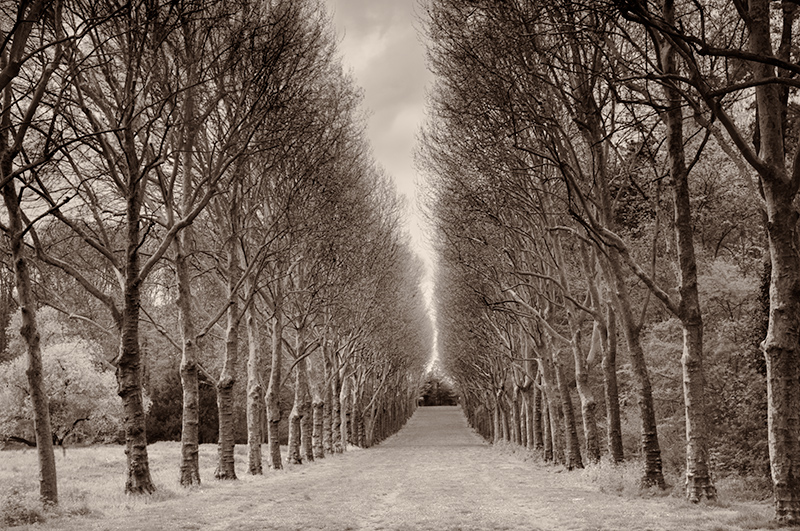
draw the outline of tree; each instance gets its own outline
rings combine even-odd
[[[62,26],[62,7],[60,2],[37,1],[20,3],[6,15],[15,22],[9,31],[3,31],[3,42],[0,51],[0,96],[2,100],[2,113],[0,117],[0,179],[8,225],[0,224],[0,229],[8,240],[14,270],[18,304],[23,316],[20,332],[27,342],[28,383],[32,399],[40,475],[40,497],[47,504],[58,504],[56,471],[51,436],[52,431],[47,399],[43,383],[42,357],[36,318],[36,302],[33,298],[29,268],[29,261],[24,252],[24,240],[29,223],[22,209],[23,193],[16,190],[19,179],[24,189],[26,174],[53,156],[46,142],[43,151],[34,150],[26,156],[25,164],[19,165],[17,159],[28,143],[26,137],[39,113],[39,108],[52,76],[62,63],[66,38]],[[26,75],[20,76],[24,68]]]

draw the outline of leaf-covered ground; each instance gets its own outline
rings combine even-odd
[[[151,445],[151,466],[160,491],[151,498],[133,498],[122,495],[124,454],[121,447],[74,449],[59,457],[61,515],[50,515],[47,521],[28,528],[79,530],[139,529],[154,530],[274,529],[283,530],[434,530],[697,530],[720,531],[769,527],[770,507],[765,503],[717,505],[694,505],[674,497],[652,497],[608,492],[599,471],[569,472],[490,447],[469,429],[458,407],[420,408],[402,431],[376,448],[355,451],[256,477],[246,475],[244,447],[237,454],[238,482],[220,482],[213,479],[215,446],[203,445],[201,459],[203,486],[186,490],[177,485],[179,444],[175,443]],[[35,452],[0,452],[0,480],[6,485],[17,483],[21,489],[35,486]]]

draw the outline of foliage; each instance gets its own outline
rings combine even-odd
[[[103,360],[96,344],[70,336],[60,327],[51,312],[41,312],[43,317],[41,325],[46,332],[43,338],[43,362],[45,383],[49,404],[54,441],[61,442],[68,436],[72,442],[109,442],[118,440],[122,413],[114,373]],[[13,360],[3,364],[0,373],[0,433],[6,438],[13,436],[30,441],[34,440],[32,408],[26,376],[27,360],[17,349],[23,348],[18,340],[10,345]]]
[[[453,406],[458,405],[458,397],[453,387],[448,381],[430,373],[422,385],[420,396],[423,398],[422,406]]]

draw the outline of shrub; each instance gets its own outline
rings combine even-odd
[[[119,438],[122,413],[121,402],[116,393],[116,380],[113,372],[103,365],[96,346],[85,340],[71,340],[47,346],[43,349],[43,363],[45,383],[55,441],[62,442],[68,436],[75,442],[111,442]],[[30,441],[34,441],[32,408],[26,375],[27,361],[25,356],[18,356],[0,367],[0,430],[6,437],[13,436]]]

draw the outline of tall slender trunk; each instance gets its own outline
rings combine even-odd
[[[283,332],[282,293],[281,279],[276,282],[272,336],[272,344],[270,376],[266,396],[266,404],[268,427],[269,465],[272,470],[283,469],[280,447],[280,439],[279,426],[281,418],[280,401],[280,394],[282,363],[282,336]]]
[[[569,342],[574,364],[576,385],[581,405],[581,414],[587,455],[587,459],[591,462],[599,462],[600,456],[599,441],[596,418],[596,412],[597,406],[593,391],[589,382],[589,366],[582,342],[582,331],[583,319],[579,317],[578,313],[583,311],[567,299],[566,304],[567,319],[570,335]],[[559,266],[557,270],[560,283],[566,294],[570,293],[570,286],[569,279],[566,274],[566,267],[560,266],[565,263],[562,246],[561,239],[557,234],[553,239],[553,246],[554,258]],[[589,274],[588,254],[585,247],[581,246],[581,255],[585,272]],[[582,467],[579,448],[572,449],[573,457],[578,456],[574,466]],[[570,398],[569,402],[570,410],[572,406]],[[592,292],[596,291],[592,285]]]
[[[542,418],[542,454],[545,461],[556,461],[554,454],[552,435],[549,408],[546,404],[550,401],[543,392],[542,394],[542,400],[545,405],[541,408]]]
[[[532,407],[533,421],[532,431],[533,435],[533,448],[537,451],[542,452],[544,448],[544,443],[543,430],[546,424],[544,417],[547,414],[543,407],[544,398],[539,383],[535,383],[533,387],[533,403]],[[541,383],[541,375],[537,373],[537,380]]]
[[[767,373],[768,434],[771,473],[773,481],[776,518],[783,523],[800,524],[800,360],[800,257],[798,253],[798,213],[793,204],[800,186],[800,151],[795,152],[790,173],[786,171],[785,136],[787,128],[785,123],[786,105],[782,102],[778,84],[763,84],[755,87],[760,153],[764,166],[759,170],[767,211],[767,229],[772,269],[770,284],[770,309],[767,335],[761,345],[766,361]],[[749,51],[767,57],[773,56],[771,29],[770,2],[766,0],[749,0],[750,28]],[[758,81],[776,77],[774,67],[766,63],[752,62],[753,80]],[[784,11],[784,34],[781,39],[791,43],[791,29],[794,25],[794,12]],[[785,9],[795,9],[789,5],[781,5]]]
[[[645,459],[643,476],[640,483],[642,487],[656,486],[660,488],[666,487],[663,475],[661,455],[652,395],[652,389],[644,354],[641,343],[640,330],[634,319],[617,249],[609,248],[607,254],[608,276],[613,280],[614,300],[617,307],[617,312],[621,318],[632,368],[637,385],[637,394],[641,425],[641,447]]]
[[[331,434],[333,453],[343,453],[343,442],[347,439],[343,439],[342,420],[341,393],[341,383],[338,364],[334,363],[331,368],[332,372],[330,385],[331,401]]]
[[[327,341],[323,346],[323,389],[322,430],[322,452],[324,456],[325,452],[329,454],[333,453],[333,423],[332,415],[333,411],[332,404],[331,379],[332,379],[329,346]]]
[[[709,458],[706,415],[705,384],[703,365],[703,328],[697,282],[697,268],[694,250],[688,172],[685,162],[683,132],[682,95],[678,88],[668,82],[663,85],[668,105],[667,110],[662,114],[666,127],[666,142],[673,191],[674,225],[679,266],[679,287],[680,299],[678,314],[683,330],[683,354],[681,359],[685,410],[686,445],[686,497],[691,501],[697,502],[705,496],[712,500],[716,498],[716,490],[709,475],[708,462]],[[662,39],[661,64],[666,75],[678,75],[675,50],[668,39]],[[676,14],[673,0],[663,0],[663,14],[667,24],[675,24]]]
[[[571,348],[575,365],[575,372],[576,384],[581,406],[581,416],[583,424],[586,453],[587,460],[591,463],[597,463],[600,459],[600,446],[596,418],[597,404],[589,380],[587,360],[580,345],[581,330],[577,330],[573,337]]]
[[[342,378],[341,385],[339,392],[340,418],[340,435],[342,451],[347,451],[347,445],[351,443],[350,438],[350,419],[349,396],[349,378]]]
[[[231,231],[227,245],[227,294],[230,299],[227,311],[227,321],[223,367],[217,383],[217,396],[219,417],[218,463],[215,473],[215,478],[222,480],[236,480],[234,453],[235,443],[234,387],[236,380],[238,356],[239,315],[240,311],[234,290],[241,276],[238,250],[236,244],[235,231],[238,224],[234,221],[238,218],[236,201],[231,200],[230,211]],[[233,198],[237,195],[234,190]]]
[[[262,431],[262,417],[265,395],[262,377],[261,347],[254,309],[251,304],[246,313],[246,324],[248,340],[247,385],[247,410],[248,458],[248,472],[252,475],[259,475],[263,474],[261,442],[263,438]]]
[[[19,206],[16,189],[13,179],[3,187],[3,197],[8,214],[9,234],[12,261],[14,265],[18,302],[22,318],[20,333],[25,340],[27,347],[27,376],[29,392],[34,412],[34,425],[39,471],[39,496],[45,504],[57,505],[58,501],[57,480],[49,406],[44,381],[40,340],[36,317],[36,308],[33,296],[27,260],[23,252],[23,230],[22,213]],[[12,169],[11,158],[7,153],[3,153],[1,163],[0,180],[10,173]]]
[[[520,414],[520,392],[519,387],[515,386],[513,398],[511,402],[511,440],[517,445],[522,445],[522,439],[521,430],[522,422]]]
[[[139,310],[141,301],[140,290],[141,285],[139,248],[141,244],[140,223],[140,209],[142,201],[142,184],[135,175],[128,178],[129,187],[126,214],[126,255],[124,277],[124,287],[120,350],[116,365],[116,374],[118,385],[118,393],[122,400],[126,443],[127,473],[125,492],[129,494],[149,494],[156,490],[150,474],[147,447],[145,416],[143,405],[143,395],[141,357],[139,342]]]
[[[624,452],[622,442],[619,398],[617,380],[616,365],[617,343],[616,317],[612,305],[608,303],[606,315],[606,324],[603,330],[603,350],[602,367],[604,378],[604,391],[606,407],[607,427],[607,442],[609,455],[614,463],[621,463],[624,459]]]
[[[557,381],[553,362],[552,358],[546,355],[542,360],[540,364],[540,371],[542,375],[541,381],[545,391],[548,422],[548,429],[552,455],[552,460],[557,463],[565,463],[565,440],[563,431],[564,427],[563,414],[563,403]]]
[[[291,464],[302,464],[300,433],[301,429],[301,420],[303,416],[302,392],[301,388],[299,372],[299,366],[295,364],[294,371],[294,391],[293,406],[289,418],[287,462]]]
[[[566,442],[565,455],[565,464],[568,470],[572,470],[576,468],[583,468],[583,465],[580,452],[580,447],[571,396],[560,362],[556,359],[554,370],[561,398],[563,412],[564,430]]]
[[[172,243],[175,249],[175,265],[177,281],[178,297],[176,302],[182,339],[182,351],[180,371],[183,398],[182,409],[180,484],[184,486],[199,485],[201,481],[199,473],[199,386],[197,354],[198,348],[192,310],[192,297],[190,276],[186,246],[191,240],[191,227],[185,227]]]

